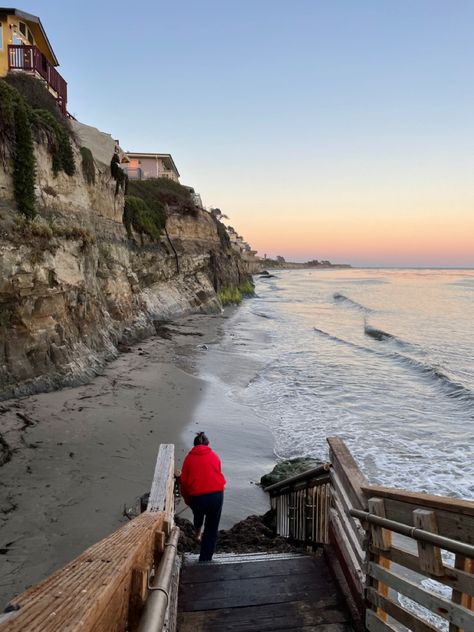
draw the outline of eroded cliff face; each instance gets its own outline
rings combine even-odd
[[[116,356],[120,346],[155,333],[155,322],[190,311],[211,311],[221,309],[215,291],[222,285],[237,285],[248,276],[244,264],[238,255],[225,249],[221,243],[214,220],[205,210],[189,215],[171,214],[167,222],[168,238],[164,235],[159,243],[140,246],[128,240],[122,223],[123,195],[115,195],[115,185],[107,166],[96,162],[96,185],[87,185],[82,175],[79,149],[75,148],[77,172],[73,177],[52,174],[49,155],[43,147],[37,145],[37,193],[40,218],[32,226],[20,220],[12,202],[10,173],[0,169],[0,397],[4,398],[86,381],[95,375],[106,361]]]

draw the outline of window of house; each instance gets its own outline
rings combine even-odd
[[[0,22],[0,50],[3,50],[3,24],[4,23]]]
[[[26,37],[27,32],[27,28],[25,23],[21,22],[19,22],[19,29],[21,34],[25,37]]]
[[[31,45],[35,44],[34,43],[34,39],[32,34],[29,28],[27,32],[28,34],[28,40]]]

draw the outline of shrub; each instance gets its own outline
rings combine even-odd
[[[53,231],[50,225],[46,224],[40,219],[36,218],[32,220],[25,217],[20,217],[15,220],[14,230],[26,241],[29,241],[33,238],[37,238],[41,240],[50,240],[53,235]]]
[[[33,124],[37,129],[42,131],[46,134],[48,141],[48,149],[52,157],[52,169],[55,174],[62,170],[71,177],[75,172],[75,163],[70,136],[67,130],[49,111],[42,109],[36,109],[32,111],[31,119]]]
[[[254,296],[255,294],[255,290],[253,282],[249,279],[247,280],[242,282],[239,286],[239,290],[242,296],[243,297],[247,297]]]
[[[172,210],[184,213],[197,213],[197,209],[192,198],[191,193],[188,189],[177,182],[167,178],[154,178],[145,180],[134,180],[129,182],[129,194],[143,198],[150,207],[159,202],[162,208],[167,204]]]
[[[10,155],[9,149],[13,147],[15,142],[15,107],[19,100],[19,96],[14,89],[9,86],[4,80],[0,80],[0,149],[2,161],[5,162],[6,158]]]
[[[59,108],[56,100],[50,92],[45,88],[44,84],[41,80],[26,73],[20,72],[18,73],[11,73],[6,76],[4,80],[21,95],[26,103],[33,109],[40,109],[48,111],[61,125],[69,130],[69,120],[64,116]]]
[[[164,218],[163,214],[158,212],[154,209],[151,209],[143,199],[135,196],[127,195],[125,198],[125,203],[123,217],[123,222],[127,232],[128,238],[132,240],[132,229],[139,235],[143,246],[143,235],[147,235],[152,241],[158,241],[161,235],[161,232],[164,227]]]
[[[45,134],[53,161],[53,169],[56,173],[61,169],[70,176],[76,171],[70,138],[69,126],[57,107],[54,98],[51,106],[50,95],[41,83],[33,78],[24,76],[19,73],[18,78],[8,76],[8,82],[0,79],[0,157],[6,167],[6,159],[13,158],[13,177],[14,193],[18,211],[30,219],[36,215],[36,203],[34,191],[35,184],[36,164],[34,153],[33,132],[38,136]],[[46,104],[45,108],[39,106]]]
[[[89,230],[81,226],[75,224],[71,225],[57,224],[54,219],[49,222],[48,226],[52,236],[69,240],[81,240],[84,247],[91,244],[95,243],[95,237]]]
[[[34,187],[35,183],[36,161],[35,161],[33,141],[31,131],[28,114],[27,107],[23,100],[20,100],[16,103],[14,111],[15,133],[14,167],[13,174],[14,194],[18,209],[23,214],[28,218],[34,218],[36,214],[36,204]]]
[[[226,228],[224,224],[219,220],[217,215],[211,212],[211,216],[214,221],[216,225],[217,232],[220,240],[221,245],[224,250],[229,250],[231,246],[230,239]]]
[[[238,288],[224,287],[218,292],[218,297],[222,305],[225,306],[231,304],[240,304],[242,300],[242,296]]]
[[[114,153],[111,160],[110,166],[111,174],[116,182],[115,194],[116,196],[121,188],[126,196],[128,192],[129,182],[128,175],[120,166],[120,160],[118,154]]]
[[[246,280],[237,287],[233,287],[229,286],[223,287],[218,293],[218,297],[220,301],[223,306],[231,304],[241,304],[243,297],[254,296],[254,286],[251,280]]]
[[[96,176],[95,165],[93,155],[90,149],[86,147],[81,147],[80,151],[82,159],[82,169],[85,181],[90,185],[94,185],[96,180]]]

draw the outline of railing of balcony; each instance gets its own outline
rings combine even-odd
[[[55,68],[50,64],[46,58],[36,46],[30,45],[8,45],[9,66],[9,70],[14,71],[18,70],[35,74],[45,80],[50,88],[55,92],[59,107],[65,115],[67,111],[67,83]]]

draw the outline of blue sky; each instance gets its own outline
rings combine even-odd
[[[295,259],[326,258],[366,265],[474,265],[473,118],[474,1],[376,0],[293,0],[192,0],[170,2],[92,2],[66,3],[55,0],[28,1],[17,7],[40,16],[61,63],[60,71],[69,84],[69,109],[77,118],[117,137],[126,150],[172,152],[185,184],[192,184],[202,195],[205,204],[218,206],[231,217],[231,223],[261,252]]]

